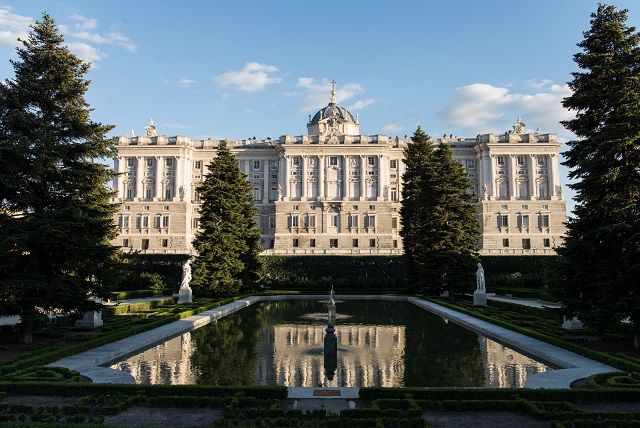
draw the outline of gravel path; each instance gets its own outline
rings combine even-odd
[[[208,427],[212,426],[213,421],[221,416],[222,411],[208,408],[163,408],[151,407],[133,406],[119,414],[105,417],[105,425],[120,425],[128,427],[160,427],[164,428],[171,427]]]

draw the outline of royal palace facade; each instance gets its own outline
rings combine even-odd
[[[261,240],[266,253],[295,254],[400,254],[402,250],[400,211],[404,168],[403,151],[411,139],[380,135],[360,135],[359,119],[337,103],[334,89],[330,103],[308,119],[306,136],[282,136],[278,139],[229,141],[228,143],[251,184],[257,211],[256,222],[261,231]],[[566,203],[562,196],[558,165],[560,143],[553,133],[526,132],[519,117],[512,130],[503,134],[481,134],[473,138],[446,136],[434,140],[434,145],[443,142],[452,146],[454,159],[460,163],[474,184],[470,191],[476,196],[478,217],[481,223],[480,254],[554,254],[565,233]],[[150,121],[145,136],[124,136],[117,139],[115,200],[120,206],[117,221],[119,233],[114,243],[128,250],[152,253],[192,253],[192,240],[198,231],[200,200],[197,188],[207,172],[207,165],[215,156],[219,140],[194,140],[188,137],[158,135],[154,124]]]

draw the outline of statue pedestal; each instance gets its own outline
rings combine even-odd
[[[476,290],[473,294],[473,305],[476,306],[487,306],[487,293]]]
[[[192,303],[192,290],[189,286],[189,288],[180,288],[179,291],[178,298],[178,302],[179,304],[188,303]]]
[[[101,317],[101,311],[89,311],[85,312],[83,318],[76,321],[75,324],[76,327],[89,328],[95,328],[103,326],[103,321]]]

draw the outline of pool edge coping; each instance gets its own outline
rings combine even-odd
[[[528,378],[524,388],[569,388],[572,382],[599,373],[619,371],[620,370],[548,343],[513,331],[414,296],[390,295],[385,294],[375,295],[365,294],[361,295],[335,295],[338,300],[372,300],[405,301],[431,313],[453,322],[467,329],[503,343],[518,352],[524,352],[560,368],[536,374]],[[135,384],[135,379],[129,373],[103,366],[150,346],[160,341],[197,329],[225,316],[262,301],[324,299],[327,295],[272,295],[270,296],[250,296],[186,318],[58,360],[47,365],[51,367],[62,367],[77,371],[95,383],[108,383]]]

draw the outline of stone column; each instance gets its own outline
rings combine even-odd
[[[143,194],[142,196],[143,188],[143,178],[144,167],[143,169],[144,163],[144,157],[138,156],[136,159],[136,187],[135,196],[137,200],[143,200]]]
[[[156,164],[155,171],[155,198],[154,200],[158,201],[163,199],[162,190],[162,183],[164,172],[164,157],[160,156],[156,156],[155,159]]]
[[[250,172],[250,165],[251,161],[249,160],[245,160],[244,163],[244,173],[247,177],[248,179]]]
[[[174,191],[173,200],[175,201],[179,200],[180,187],[182,186],[182,181],[181,172],[182,174],[181,156],[174,156],[175,160],[175,168],[174,187]]]
[[[561,191],[559,192],[561,184],[559,170],[559,160],[557,154],[551,154],[550,157],[551,166],[550,167],[552,172],[553,178],[553,195],[555,196],[554,200],[560,200],[562,195],[561,196]]]
[[[268,204],[269,200],[269,160],[265,160],[264,162],[263,171],[263,192],[262,203],[264,204]]]
[[[325,196],[325,185],[324,181],[325,179],[324,175],[325,171],[325,162],[324,155],[319,155],[318,158],[319,163],[318,194],[318,200],[324,200]]]
[[[306,186],[307,182],[306,171],[306,164],[307,160],[306,156],[299,156],[301,157],[300,161],[301,183],[301,199],[302,201],[306,200],[307,196],[307,190]]]
[[[117,157],[115,160],[115,164],[116,170],[118,174],[115,179],[115,185],[118,199],[123,200],[126,196],[126,191],[124,188],[124,175],[125,171],[126,157]]]
[[[343,156],[343,198],[345,200],[350,200],[350,187],[349,183],[350,175],[350,156]]]
[[[511,201],[516,199],[515,187],[516,179],[516,157],[513,153],[509,157],[509,194]]]
[[[529,156],[529,191],[530,195],[529,196],[531,200],[537,200],[537,188],[536,184],[537,176],[537,160],[535,155],[531,154]]]
[[[397,187],[398,197],[398,201],[402,200],[403,179],[404,169],[404,164],[403,159],[398,159],[397,162],[398,162],[397,175],[398,179],[397,181],[398,185]]]
[[[487,195],[488,199],[492,193],[491,172],[491,159],[488,152],[487,148],[485,152],[484,150],[481,155],[482,162],[483,178],[483,188],[481,189],[482,193],[481,193],[484,198],[484,188],[486,187]]]
[[[364,155],[360,155],[360,200],[365,200],[366,198],[366,186],[365,188],[366,180],[366,174],[365,157]]]
[[[387,169],[388,165],[388,158],[383,155],[378,155],[378,189],[379,189],[377,197],[378,200],[386,200],[388,195],[385,195],[385,187],[387,187],[388,177]]]
[[[289,200],[290,198],[290,157],[289,155],[285,155],[284,157],[285,171],[284,177],[285,181],[285,195],[284,200]]]
[[[286,172],[285,174],[286,168],[284,155],[280,152],[278,162],[278,196],[279,200],[284,200],[284,195],[281,193],[284,192],[285,186]]]
[[[489,155],[489,167],[490,185],[489,189],[490,189],[489,193],[490,199],[494,200],[498,198],[498,193],[495,185],[496,175],[497,177],[496,170],[496,155]]]

